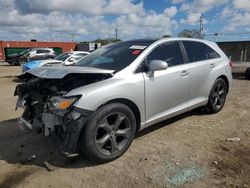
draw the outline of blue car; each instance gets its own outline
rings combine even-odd
[[[31,61],[27,63],[23,64],[22,68],[22,72],[25,72],[31,69],[42,67],[46,66],[50,66],[63,65],[63,61],[58,60],[54,59],[50,59],[46,60],[43,60]]]
[[[25,72],[31,69],[48,66],[60,66],[64,65],[68,66],[71,65],[75,65],[73,64],[84,56],[85,56],[90,53],[89,52],[79,51],[73,51],[71,52],[67,52],[62,54],[58,56],[53,59],[41,60],[31,61],[25,64],[23,64],[22,68],[22,72]]]

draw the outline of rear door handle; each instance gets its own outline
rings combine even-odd
[[[181,76],[184,76],[182,77],[189,75],[189,73],[185,70],[181,72]]]
[[[215,66],[212,62],[210,65],[210,68],[214,68]]]

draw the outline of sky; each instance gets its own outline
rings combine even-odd
[[[200,18],[203,14],[203,32],[205,39],[215,41],[250,40],[250,0],[0,0],[0,40],[25,40],[36,39],[40,41],[90,41],[99,38],[115,38],[116,30],[119,38],[123,40],[139,38],[159,38],[165,35],[178,36],[179,33],[185,29],[195,29],[199,30],[200,24]]]

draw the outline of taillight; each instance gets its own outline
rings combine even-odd
[[[229,64],[231,68],[232,68],[232,67],[235,62],[233,61],[229,61]]]

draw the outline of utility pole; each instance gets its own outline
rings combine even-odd
[[[199,34],[199,38],[202,38],[203,34],[203,14],[201,14],[200,19],[200,23]]]
[[[215,42],[217,42],[217,39],[218,33],[216,33],[214,34],[215,38]]]
[[[116,26],[115,31],[115,38],[117,41],[118,37],[118,30]]]
[[[50,15],[48,15],[49,27],[49,37],[50,43],[52,40],[52,31],[51,24]]]

